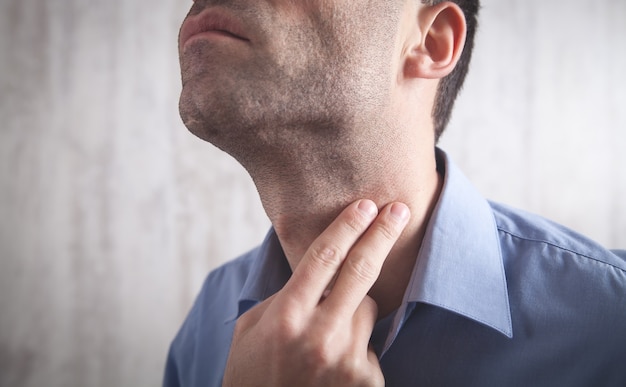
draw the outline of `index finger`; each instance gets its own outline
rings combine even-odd
[[[326,288],[337,274],[345,258],[352,247],[369,226],[379,212],[376,206],[371,200],[364,199],[355,202],[346,208],[310,246],[283,289],[285,295],[293,299],[303,306],[313,308],[318,305]]]

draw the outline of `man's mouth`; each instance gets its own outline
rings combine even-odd
[[[205,38],[218,37],[235,39],[248,42],[250,41],[241,23],[236,19],[222,10],[213,8],[209,8],[197,15],[192,16],[186,19],[180,31],[179,42],[180,48],[182,49],[196,38]]]

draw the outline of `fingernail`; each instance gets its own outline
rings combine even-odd
[[[367,217],[371,219],[375,217],[377,215],[378,211],[378,210],[375,204],[370,200],[361,200],[358,205],[359,210],[361,210]]]
[[[395,203],[391,205],[390,213],[391,215],[396,218],[399,222],[403,222],[407,220],[409,217],[410,212],[409,211],[408,207],[404,204],[400,203]]]

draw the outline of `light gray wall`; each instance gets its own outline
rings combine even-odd
[[[233,160],[191,136],[179,121],[176,108],[179,86],[176,47],[177,29],[191,1],[141,0],[0,0],[0,386],[100,387],[159,385],[166,350],[209,269],[260,242],[268,226],[252,184],[243,170]],[[542,1],[485,0],[473,71],[442,145],[488,197],[549,216],[612,247],[626,246],[626,91],[626,2],[619,0],[586,1],[558,0]]]
[[[442,143],[487,197],[544,215],[590,236],[610,247],[626,246],[626,86],[626,0],[585,1],[581,0],[518,1],[484,0],[481,28],[471,74],[451,126]]]

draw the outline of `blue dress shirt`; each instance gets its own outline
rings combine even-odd
[[[403,301],[399,309],[376,324],[371,341],[378,354],[387,386],[626,386],[626,252],[607,250],[590,240],[546,219],[484,200],[443,152],[438,151],[438,165],[445,177],[443,190],[431,218]],[[283,287],[291,272],[275,233],[271,230],[262,245],[210,273],[192,309],[171,346],[165,370],[164,386],[220,386],[236,319],[251,308]]]

